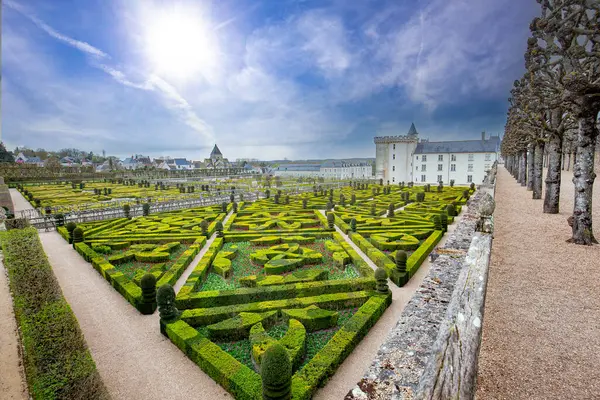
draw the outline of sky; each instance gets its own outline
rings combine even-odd
[[[524,57],[530,22],[539,10],[535,0],[195,0],[2,0],[2,139],[9,149],[19,146],[51,150],[74,148],[124,157],[137,154],[205,159],[215,143],[230,161],[239,158],[284,159],[375,157],[374,136],[406,134],[413,121],[421,137],[432,141],[478,139],[482,132],[502,134],[511,86],[524,72]]]

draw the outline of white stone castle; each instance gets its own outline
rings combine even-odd
[[[414,122],[406,135],[394,136],[375,137],[374,141],[376,145],[376,179],[383,179],[385,183],[413,182],[420,184],[435,184],[441,181],[447,184],[453,179],[457,186],[473,183],[480,184],[486,173],[498,158],[500,146],[500,140],[499,136],[486,137],[484,131],[481,140],[430,142],[419,138]]]

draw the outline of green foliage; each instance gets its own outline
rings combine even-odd
[[[146,273],[140,280],[140,285],[142,292],[142,298],[140,310],[142,314],[147,315],[152,314],[156,309],[156,298],[157,294],[156,287],[156,278],[154,274],[150,273]]]
[[[375,272],[375,278],[377,282],[377,284],[376,289],[378,293],[386,294],[390,292],[387,281],[388,277],[387,273],[384,268],[379,267]]]
[[[355,218],[352,218],[350,222],[350,227],[352,232],[356,232],[357,226],[357,222]]]
[[[123,210],[125,218],[129,219],[131,218],[130,211],[130,206],[129,204],[125,204],[123,207]]]
[[[387,215],[389,218],[394,217],[395,206],[394,203],[390,203],[388,207],[388,215]]]
[[[216,233],[217,237],[223,238],[223,225],[221,221],[218,221],[215,226]]]
[[[441,227],[444,232],[447,232],[448,228],[448,215],[444,213],[443,213],[439,215],[440,219]]]
[[[268,400],[286,400],[291,399],[292,395],[291,389],[292,381],[292,364],[288,354],[284,347],[279,343],[275,343],[268,347],[263,356],[261,370],[261,374],[263,390],[263,399]]]
[[[69,244],[73,243],[73,233],[74,229],[78,226],[73,222],[69,222],[66,224],[66,228],[68,232]]]
[[[435,230],[442,230],[442,226],[441,219],[439,215],[435,215],[433,219],[434,224],[435,228]]]
[[[204,219],[203,219],[200,224],[201,231],[203,236],[208,236],[208,226],[209,226],[208,222]]]
[[[452,204],[448,204],[446,207],[446,212],[448,216],[453,217],[457,215],[456,209],[454,205]]]
[[[335,311],[332,311],[320,308],[314,304],[301,309],[285,309],[281,310],[282,316],[284,320],[293,319],[300,321],[309,333],[333,327],[337,324],[339,313]]]
[[[176,321],[180,317],[180,313],[175,304],[175,293],[173,288],[170,284],[166,284],[159,287],[156,298],[161,320],[165,323],[172,323]]]
[[[144,203],[142,207],[143,216],[148,216],[150,213],[150,204],[148,203]]]
[[[83,240],[83,231],[80,227],[76,227],[73,231],[72,236],[72,242],[73,244],[82,242]]]
[[[109,395],[102,382],[74,315],[64,298],[34,228],[21,229],[2,233],[2,246],[4,254],[4,264],[8,272],[11,291],[13,295],[15,316],[20,329],[24,351],[24,363],[27,382],[30,396],[35,399],[84,399],[108,399]]]
[[[397,250],[395,256],[395,261],[396,269],[399,273],[403,273],[406,272],[407,264],[407,254],[406,252],[402,250]]]
[[[269,311],[262,313],[255,313],[241,312],[236,316],[220,322],[212,324],[207,326],[207,330],[209,338],[229,341],[242,339],[248,336],[251,327],[260,322],[265,326],[270,326],[276,322],[277,315],[277,311]]]
[[[334,229],[334,215],[332,212],[328,212],[330,213],[327,213],[327,220],[328,228],[330,229]]]
[[[109,254],[113,251],[112,250],[109,246],[96,244],[92,246],[92,249],[96,252],[102,254]]]

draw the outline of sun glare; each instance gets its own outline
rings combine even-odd
[[[145,49],[147,58],[158,74],[179,80],[187,80],[195,78],[201,75],[208,80],[217,63],[217,55],[215,39],[209,23],[202,15],[194,10],[174,9],[157,10],[151,18],[146,22]]]

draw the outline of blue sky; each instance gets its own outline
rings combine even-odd
[[[535,0],[261,0],[182,1],[178,0],[4,0],[2,12],[2,140],[10,147],[23,145],[54,150],[71,147],[121,156],[139,153],[153,156],[166,155],[203,159],[216,142],[227,158],[249,157],[267,159],[374,157],[373,136],[405,134],[413,120],[421,136],[431,140],[476,139],[482,132],[499,133],[503,130],[511,82],[521,77],[529,23],[539,10]]]

